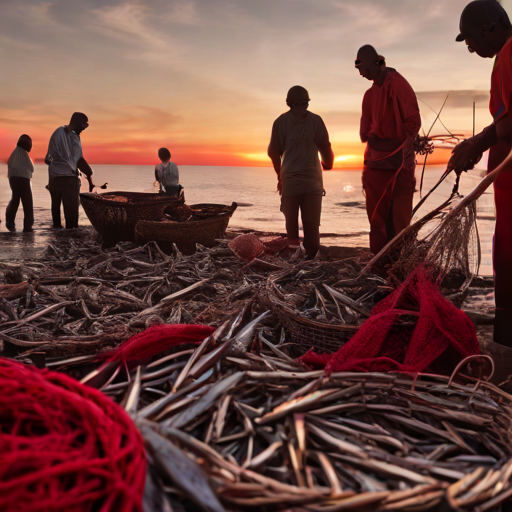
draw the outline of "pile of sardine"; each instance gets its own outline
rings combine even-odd
[[[344,372],[329,375],[302,366],[288,355],[286,344],[270,337],[268,328],[262,326],[269,314],[265,312],[241,329],[243,313],[221,326],[199,346],[180,346],[147,362],[109,362],[85,369],[83,358],[49,360],[48,367],[70,373],[112,397],[130,413],[144,437],[149,463],[144,505],[145,511],[192,510],[305,510],[323,512],[343,510],[388,511],[442,510],[445,505],[454,510],[480,511],[499,510],[498,505],[512,496],[512,397],[487,382],[458,375],[454,380],[443,376]]]
[[[54,244],[48,246],[45,256],[39,260],[26,260],[20,263],[0,262],[0,351],[7,349],[7,355],[21,351],[42,351],[48,354],[88,354],[117,344],[149,326],[161,323],[201,323],[216,326],[244,307],[249,309],[248,315],[254,318],[261,312],[258,307],[259,297],[270,273],[303,264],[303,256],[300,252],[261,257],[249,263],[239,260],[227,246],[228,240],[223,240],[214,248],[198,247],[197,252],[190,256],[182,255],[175,246],[172,254],[165,254],[154,241],[142,247],[125,241],[113,247],[104,247],[91,229],[83,228],[81,232],[61,232]],[[315,261],[308,266],[310,274],[321,262]]]
[[[201,323],[217,326],[234,312],[247,305],[252,306],[269,273],[287,266],[287,261],[274,256],[272,262],[259,260],[249,264],[238,259],[227,246],[227,241],[212,249],[200,247],[193,256],[184,256],[176,248],[172,254],[164,254],[155,242],[139,247],[129,243],[120,243],[114,247],[106,248],[93,237],[67,236],[64,232],[58,244],[50,245],[43,259],[24,261],[20,263],[0,262],[0,350],[14,346],[19,350],[40,350],[50,353],[84,354],[118,344],[150,325],[161,323]]]
[[[309,262],[273,274],[268,281],[267,292],[273,303],[279,304],[289,312],[293,314],[323,323],[334,324],[360,325],[368,318],[374,305],[385,297],[393,290],[383,278],[369,272],[356,278],[363,267],[363,262],[353,259],[347,260],[345,264]]]

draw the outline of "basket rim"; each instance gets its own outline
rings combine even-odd
[[[140,219],[137,223],[135,229],[140,225],[157,225],[175,228],[181,227],[193,227],[215,222],[226,217],[231,217],[234,212],[237,208],[237,203],[233,202],[228,211],[223,212],[212,218],[193,221],[178,222],[178,221],[167,220],[153,221]],[[205,204],[190,205],[189,207],[191,208],[195,206],[226,206],[228,205],[223,205],[211,203],[203,203]]]
[[[86,192],[80,193],[80,198],[89,201],[120,208],[131,208],[139,206],[143,206],[159,204],[171,204],[176,201],[178,201],[178,198],[171,196],[166,196],[161,194],[134,192],[113,191],[113,192],[98,194]],[[140,201],[136,203],[129,203],[117,201],[104,197],[106,195],[118,195],[126,197],[138,197],[142,198],[147,197],[148,201]]]
[[[271,302],[271,306],[275,313],[284,315],[296,323],[304,325],[308,327],[317,328],[339,332],[357,332],[361,326],[359,325],[333,324],[321,322],[300,316],[288,307],[285,302],[278,297],[275,292],[275,281],[290,271],[289,269],[272,274],[271,273],[267,279],[266,288],[267,294]]]

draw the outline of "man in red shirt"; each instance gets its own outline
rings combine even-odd
[[[377,253],[397,234],[410,224],[415,186],[415,156],[413,144],[421,126],[421,120],[418,105],[414,91],[405,78],[394,69],[386,66],[384,57],[380,56],[372,46],[366,45],[359,49],[355,65],[363,77],[373,82],[372,87],[366,91],[363,101],[360,128],[361,141],[367,143],[364,158],[364,166],[362,179],[366,200],[366,209],[370,224],[370,248],[373,253]]]
[[[475,136],[463,142],[456,147],[447,167],[459,173],[464,170],[471,169],[485,151],[489,149],[488,172],[496,168],[512,150],[512,26],[506,12],[496,0],[475,0],[468,4],[462,12],[460,20],[460,32],[455,41],[465,41],[469,51],[483,58],[496,58],[491,78],[490,111],[494,122]],[[494,341],[502,345],[512,347],[512,275],[511,267],[512,259],[512,167],[503,171],[494,182],[496,217],[496,222],[493,246],[493,261],[496,310],[494,328]]]

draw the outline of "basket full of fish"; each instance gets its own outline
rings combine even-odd
[[[492,373],[492,361],[483,355],[461,363],[451,377],[426,374],[369,373],[312,371],[288,356],[286,347],[272,342],[256,328],[269,315],[265,312],[240,330],[226,322],[196,347],[178,346],[145,362],[110,361],[83,378],[82,382],[98,387],[130,413],[144,437],[149,464],[144,501],[144,510],[205,510],[219,512],[227,510],[307,510],[315,512],[353,511],[432,510],[492,511],[512,496],[512,396],[486,381]],[[58,370],[77,371],[77,358],[54,360],[52,367]]]
[[[368,273],[363,276],[358,275],[360,264],[355,258],[331,263],[321,263],[317,261],[306,262],[289,269],[271,274],[267,279],[266,290],[269,305],[289,332],[298,351],[304,353],[313,347],[317,353],[328,353],[335,352],[355,334],[360,326],[369,316],[374,305],[392,290],[383,278]]]

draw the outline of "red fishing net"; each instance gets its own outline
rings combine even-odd
[[[481,353],[474,326],[469,317],[443,297],[427,270],[422,265],[408,277],[406,281],[389,296],[374,307],[372,314],[350,341],[343,346],[334,354],[319,355],[311,351],[304,355],[301,360],[314,366],[325,366],[326,371],[370,371],[381,372],[390,371],[423,372],[450,374],[458,363],[467,356]]]
[[[129,416],[111,400],[99,392],[81,384],[65,375],[45,370],[41,371],[4,358],[0,358],[0,510],[4,512],[60,512],[67,511],[130,512],[141,511],[146,472],[145,456],[142,439]]]
[[[246,261],[251,261],[265,253],[270,254],[274,254],[288,247],[288,240],[286,237],[276,236],[268,236],[258,237],[253,234],[244,234],[238,236],[229,242],[228,246],[234,253],[238,257]]]
[[[147,362],[154,356],[164,351],[177,345],[186,344],[197,344],[202,342],[205,338],[213,333],[215,329],[212,327],[204,325],[174,324],[164,324],[151,327],[140,333],[133,336],[114,350],[103,354],[106,359],[113,361],[140,362]]]
[[[265,250],[265,246],[255,234],[245,234],[238,236],[229,242],[228,246],[234,253],[237,256],[241,259],[247,261],[251,261],[255,258],[263,254]]]
[[[264,243],[265,247],[265,252],[268,254],[274,254],[288,247],[288,241],[287,237],[275,236],[269,236],[265,237],[261,237],[260,240]]]

